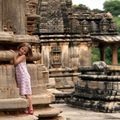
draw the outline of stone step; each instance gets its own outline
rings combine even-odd
[[[22,98],[9,98],[11,99],[8,98],[6,99],[0,99],[0,110],[3,110],[8,111],[12,109],[25,109],[27,107],[27,103],[26,99]]]
[[[50,107],[36,109],[34,115],[38,117],[39,118],[50,118],[58,116],[61,112],[62,114],[62,110],[58,109],[60,108],[55,108],[48,106]]]

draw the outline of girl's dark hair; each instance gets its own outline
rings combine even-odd
[[[17,47],[18,51],[21,47],[28,47],[28,53],[27,51],[26,56],[31,56],[32,54],[32,48],[30,44],[28,43],[24,43],[26,42],[22,43]]]

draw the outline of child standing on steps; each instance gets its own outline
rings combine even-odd
[[[32,94],[31,85],[30,76],[27,69],[26,62],[26,57],[32,55],[31,45],[28,43],[23,43],[19,45],[18,48],[18,53],[16,53],[13,51],[15,53],[14,56],[14,60],[13,60],[15,67],[17,82],[18,86],[20,90],[20,94],[25,96],[26,98],[27,100],[28,98],[28,109],[24,112],[27,114],[31,114],[32,116],[33,112],[33,108],[31,94]]]

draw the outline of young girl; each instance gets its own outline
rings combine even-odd
[[[18,46],[18,51],[17,55],[15,52],[14,58],[13,62],[14,60],[14,62],[16,74],[17,82],[18,86],[20,90],[20,94],[25,96],[26,98],[27,99],[28,99],[29,106],[27,110],[24,112],[28,114],[33,114],[33,109],[31,95],[32,94],[31,87],[30,75],[29,75],[26,64],[26,56],[30,56],[32,53],[31,49],[31,45],[28,43],[23,43]]]

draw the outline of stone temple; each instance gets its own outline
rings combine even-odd
[[[39,5],[39,10],[40,18],[38,23],[38,28],[34,34],[38,35],[40,40],[41,56],[41,61],[49,70],[49,80],[51,81],[55,80],[55,86],[53,86],[64,93],[56,94],[57,98],[62,97],[64,98],[69,92],[73,91],[68,99],[66,100],[68,104],[76,106],[80,106],[80,108],[87,108],[96,110],[100,111],[109,112],[119,111],[119,74],[118,57],[118,50],[120,41],[120,37],[117,31],[117,27],[112,18],[112,16],[109,12],[107,13],[96,13],[89,10],[74,11],[72,5],[72,0],[50,0],[46,1],[41,1]],[[92,65],[91,56],[92,58],[92,48],[98,48],[100,55],[100,62],[96,62],[95,65]],[[106,50],[107,46],[111,48],[111,61],[112,65],[107,65],[102,61],[106,61]],[[75,86],[75,92],[74,89],[74,84]],[[102,65],[102,70],[100,69]]]
[[[119,66],[115,66],[118,64],[117,56],[117,50],[119,47],[120,40],[120,36],[118,35],[116,26],[112,19],[112,15],[109,13],[94,13],[90,11],[78,11],[74,12],[72,6],[72,0],[0,0],[0,110],[2,114],[21,113],[27,106],[27,102],[24,98],[19,95],[19,91],[16,85],[15,77],[15,73],[14,66],[10,63],[13,58],[13,54],[10,50],[12,49],[16,51],[16,47],[19,43],[26,42],[30,43],[32,47],[33,56],[27,58],[27,64],[29,72],[31,76],[32,86],[33,96],[32,94],[33,103],[35,110],[35,116],[41,120],[63,120],[63,118],[58,114],[62,111],[55,108],[50,107],[50,103],[55,101],[54,91],[53,94],[47,88],[53,88],[61,91],[59,95],[64,95],[64,93],[70,93],[71,97],[73,101],[67,99],[67,103],[75,105],[76,100],[79,100],[78,105],[83,101],[89,106],[93,103],[97,105],[92,108],[96,107],[99,103],[99,99],[103,105],[110,104],[111,106],[106,108],[113,111],[113,108],[117,108],[113,104],[114,102],[117,107],[119,103]],[[100,60],[105,62],[105,49],[109,46],[112,50],[112,65],[107,67],[107,72],[103,71],[98,74],[96,69],[92,68],[92,63],[91,59],[92,53],[92,48],[95,47],[99,48],[100,54]],[[106,99],[106,97],[113,97],[115,93],[116,99]],[[105,75],[103,76],[97,76],[95,80],[94,78],[96,74],[99,75]],[[84,90],[84,94],[91,97],[85,97],[82,93]],[[77,95],[74,95],[75,92],[78,91]],[[91,68],[94,72],[90,72]],[[97,97],[91,96],[95,94]],[[85,104],[82,108],[86,108]],[[108,76],[111,80],[109,82]],[[77,83],[77,85],[74,89],[74,87]],[[71,92],[75,90],[72,94]]]

